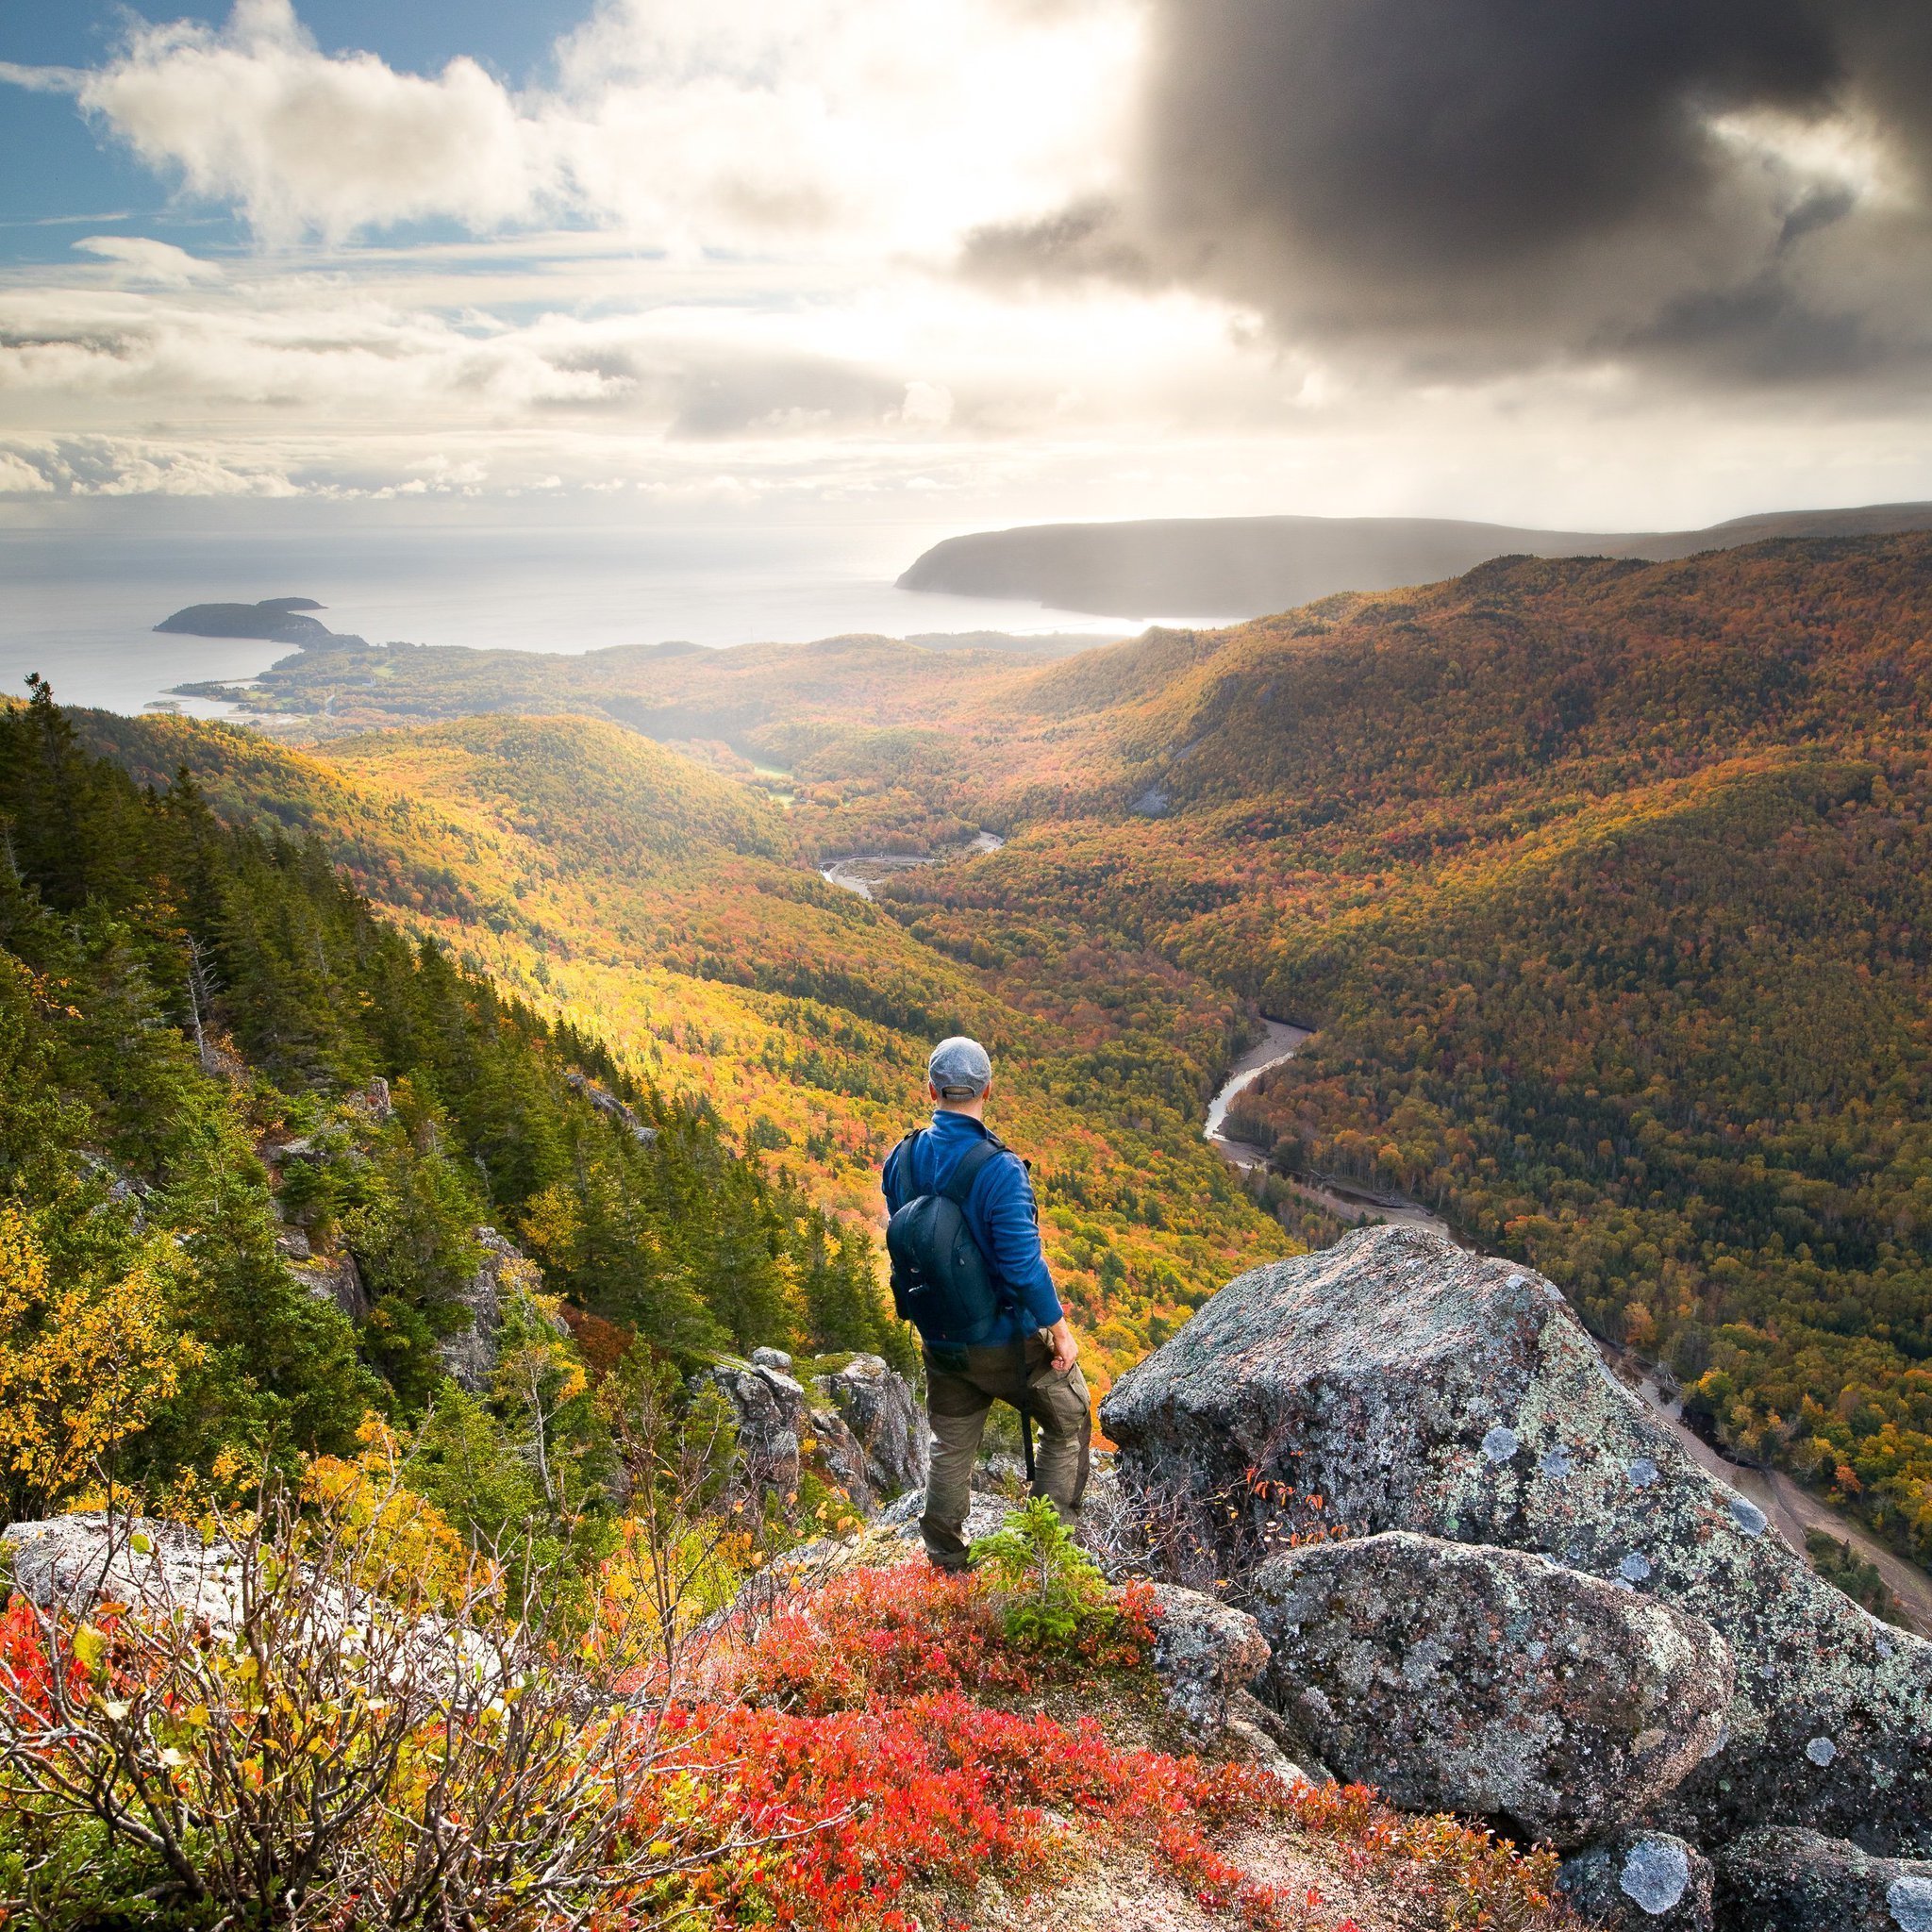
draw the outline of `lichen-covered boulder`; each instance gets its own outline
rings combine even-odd
[[[1250,1272],[1223,1290],[1171,1341],[1117,1382],[1101,1408],[1105,1428],[1120,1447],[1119,1473],[1179,1581],[1199,1581],[1188,1565],[1241,1579],[1268,1556],[1273,1533],[1322,1497],[1321,1518],[1363,1533],[1396,1530],[1531,1551],[1704,1618],[1731,1643],[1739,1673],[1724,1746],[1688,1777],[1656,1823],[1707,1843],[1768,1822],[1816,1825],[1879,1852],[1916,1852],[1932,1815],[1932,1644],[1882,1624],[1812,1573],[1743,1498],[1702,1469],[1613,1377],[1554,1287],[1525,1268],[1466,1254],[1425,1231],[1391,1227],[1358,1232],[1322,1253]]]
[[[1682,1839],[1660,1832],[1633,1829],[1590,1846],[1562,1863],[1557,1883],[1563,1901],[1587,1923],[1617,1932],[1712,1932],[1714,1871],[1709,1859]]]
[[[83,1611],[103,1598],[157,1611],[181,1611],[191,1617],[206,1617],[214,1627],[229,1628],[240,1621],[241,1568],[233,1549],[224,1541],[206,1542],[192,1526],[171,1521],[93,1511],[9,1524],[0,1535],[8,1557],[11,1589],[42,1608]]]
[[[1715,1745],[1733,1689],[1733,1664],[1725,1643],[1700,1619],[1535,1556],[1392,1532],[1355,1541],[1313,1544],[1268,1560],[1250,1578],[1257,1619],[1273,1651],[1262,1690],[1339,1777],[1376,1785],[1401,1807],[1492,1817],[1522,1835],[1572,1847],[1633,1821],[1673,1789]]]
[[[1270,1659],[1270,1646],[1254,1616],[1201,1593],[1179,1586],[1157,1585],[1153,1667],[1169,1707],[1191,1731],[1205,1740],[1218,1740],[1228,1728],[1232,1701],[1247,1689]]]
[[[1873,1857],[1852,1843],[1798,1828],[1769,1828],[1747,1835],[1724,1848],[1717,1858],[1716,1922],[1721,1932],[1932,1932],[1932,1862]]]
[[[929,1462],[929,1441],[925,1418],[908,1382],[877,1355],[855,1354],[838,1372],[817,1378],[815,1386],[841,1416],[862,1450],[866,1486],[874,1497],[882,1501],[926,1483]]]

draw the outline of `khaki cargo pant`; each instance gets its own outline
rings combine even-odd
[[[928,1559],[941,1568],[958,1569],[966,1566],[968,1548],[963,1533],[971,1499],[971,1481],[991,1404],[1000,1399],[1018,1407],[1021,1381],[1019,1354],[1010,1342],[974,1348],[925,1347],[924,1357],[931,1437],[931,1466],[921,1528]],[[1037,1437],[1033,1494],[1051,1498],[1069,1524],[1080,1508],[1088,1480],[1091,1424],[1089,1392],[1077,1363],[1063,1375],[1053,1372],[1050,1346],[1039,1333],[1026,1337],[1024,1356],[1027,1406]]]

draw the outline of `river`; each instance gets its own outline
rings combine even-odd
[[[821,869],[821,874],[828,883],[853,892],[867,901],[874,899],[872,888],[903,872],[938,863],[941,860],[999,851],[1005,841],[998,836],[983,830],[969,841],[927,855],[886,854],[858,854],[834,859]]]
[[[1232,1101],[1264,1074],[1293,1058],[1312,1036],[1312,1030],[1279,1020],[1264,1019],[1265,1037],[1237,1061],[1208,1107],[1202,1135],[1234,1166],[1246,1172],[1267,1164],[1267,1151],[1228,1137],[1224,1128]],[[1335,1176],[1317,1176],[1311,1180],[1282,1176],[1294,1192],[1352,1226],[1373,1220],[1424,1228],[1449,1238],[1448,1224],[1424,1207],[1402,1196],[1372,1190]]]

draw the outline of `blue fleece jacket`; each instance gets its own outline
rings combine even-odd
[[[1012,1341],[1016,1336],[1058,1324],[1063,1313],[1039,1238],[1031,1182],[1021,1158],[1008,1149],[985,1164],[975,1177],[962,1211],[969,1228],[990,1264],[997,1285],[1007,1287],[1020,1307],[1004,1314],[988,1345]],[[883,1189],[890,1214],[908,1201],[942,1188],[973,1142],[988,1137],[988,1128],[969,1115],[944,1108],[935,1112],[929,1131],[894,1150],[884,1169]]]

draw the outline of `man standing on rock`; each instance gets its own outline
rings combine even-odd
[[[932,1442],[931,1469],[921,1527],[928,1558],[941,1569],[965,1569],[972,1474],[991,1405],[1001,1399],[1019,1408],[1033,1494],[1050,1497],[1069,1524],[1080,1507],[1088,1477],[1091,1412],[1075,1344],[1041,1249],[1035,1201],[1025,1163],[984,1125],[992,1082],[991,1060],[978,1041],[956,1036],[939,1043],[927,1061],[932,1124],[908,1135],[887,1159],[883,1178],[895,1306],[922,1333]],[[1039,1421],[1041,1441],[1035,1468],[1028,1419]]]

